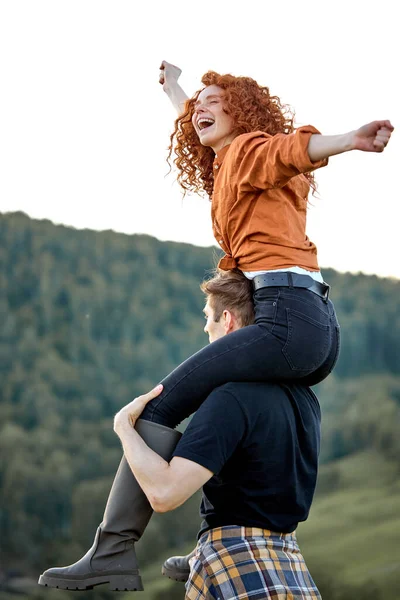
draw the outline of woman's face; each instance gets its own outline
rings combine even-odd
[[[202,145],[211,147],[216,153],[225,146],[231,143],[237,134],[234,131],[234,122],[231,116],[224,111],[223,89],[215,85],[210,85],[201,91],[195,104],[195,109],[192,119],[192,123]]]

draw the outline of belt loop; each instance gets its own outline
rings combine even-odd
[[[293,289],[293,282],[292,273],[288,271],[287,273],[287,277],[289,285],[289,288],[292,289]]]
[[[326,293],[324,299],[323,299],[325,303],[328,303],[330,291],[330,285],[329,285],[324,282],[324,285],[326,285]]]

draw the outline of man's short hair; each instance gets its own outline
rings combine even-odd
[[[227,271],[215,269],[213,277],[203,282],[200,287],[207,297],[214,312],[214,321],[219,322],[224,310],[230,310],[240,322],[241,326],[246,326],[254,323],[253,287],[251,281],[238,269]]]

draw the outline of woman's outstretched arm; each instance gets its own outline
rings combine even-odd
[[[359,150],[369,152],[382,152],[389,141],[391,134],[394,129],[389,120],[381,120],[372,122],[346,134],[328,136],[316,134],[312,135],[307,148],[310,160],[313,162],[328,158],[331,156],[352,150]]]
[[[164,92],[166,93],[179,116],[183,112],[186,100],[189,98],[178,83],[178,80],[182,72],[180,68],[166,61],[162,61],[160,68],[159,82],[162,84]]]

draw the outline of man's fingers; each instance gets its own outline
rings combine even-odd
[[[144,405],[148,403],[150,401],[158,396],[161,392],[163,388],[164,387],[160,384],[159,384],[149,392],[138,397],[133,400],[133,403],[135,403],[135,405]]]
[[[162,392],[163,386],[159,384],[149,392],[133,399],[130,403],[125,406],[122,410],[128,412],[130,411],[135,412],[136,407],[141,409],[139,410],[143,410],[143,407],[150,401],[155,398]]]
[[[163,388],[162,384],[159,384],[149,392],[140,396],[136,398],[127,405],[122,409],[117,414],[114,419],[114,430],[116,431],[119,423],[123,422],[124,419],[128,419],[128,421],[133,428],[137,420],[140,416],[146,404],[160,394]]]
[[[149,392],[139,397],[140,398],[146,403],[158,396],[161,392],[163,388],[164,387],[160,384],[159,384]]]
[[[160,394],[163,388],[164,387],[160,384],[149,392],[134,399],[130,404],[125,407],[128,414],[128,419],[132,427],[134,427],[136,422],[143,410],[146,404]]]

